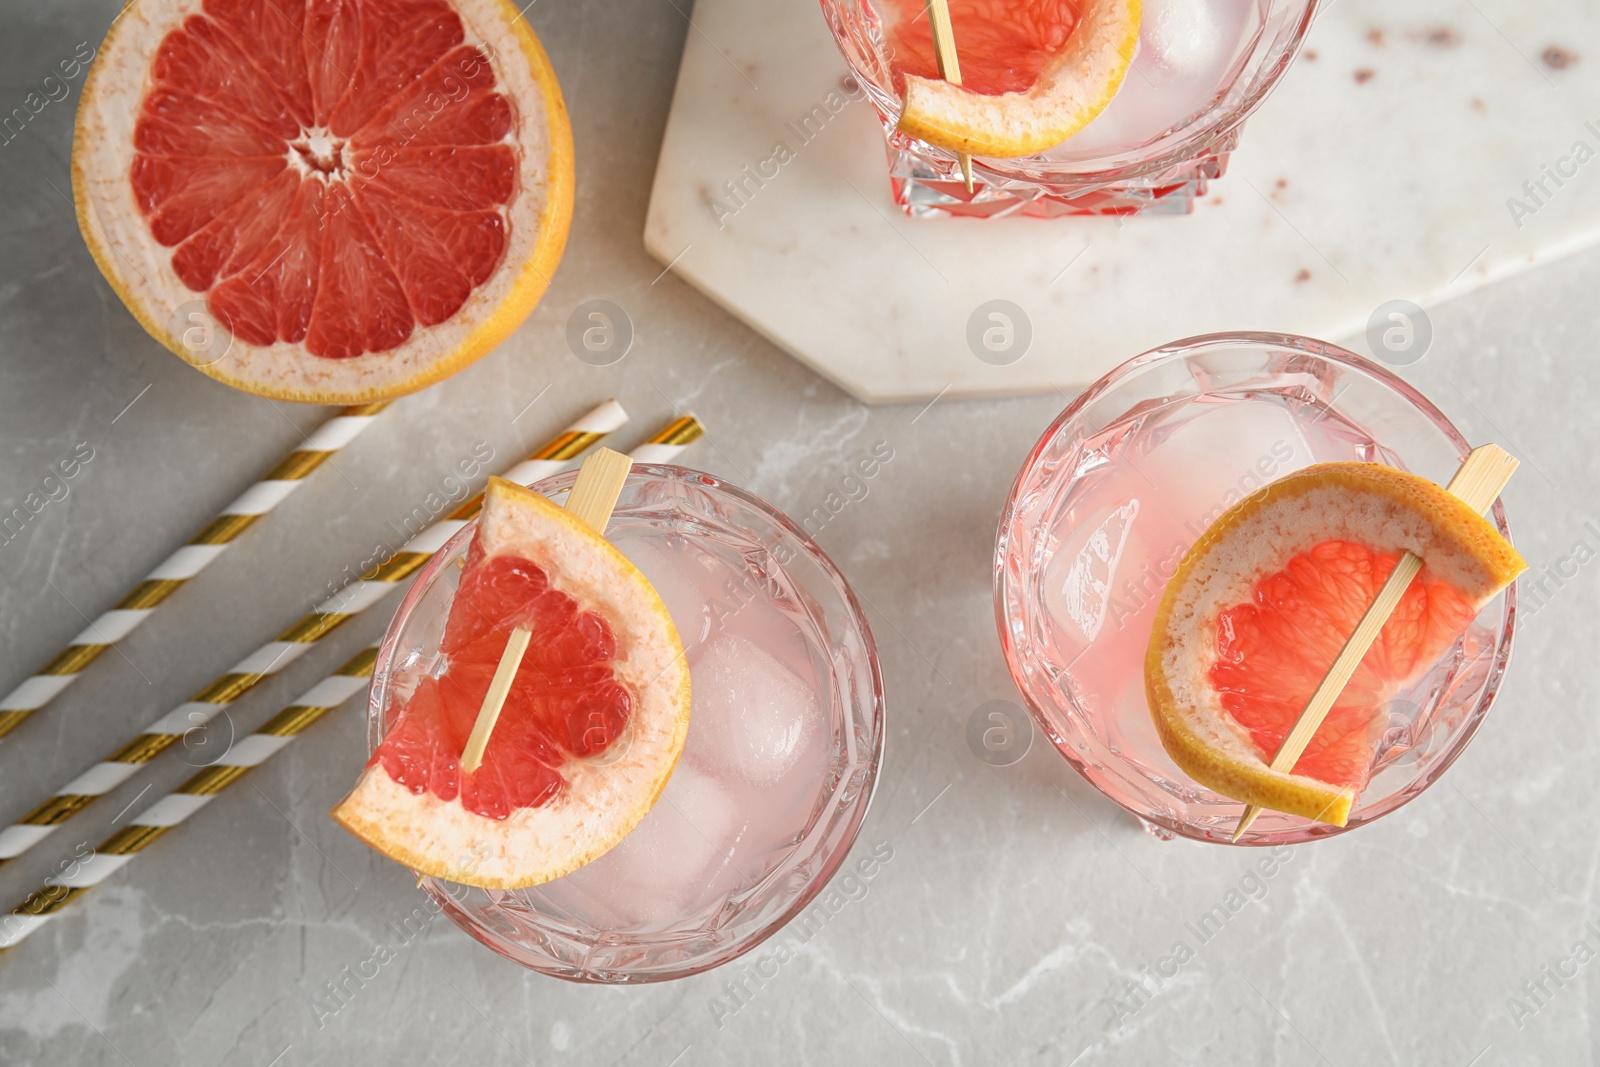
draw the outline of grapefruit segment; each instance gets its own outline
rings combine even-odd
[[[304,50],[306,43],[304,2],[261,3],[257,0],[211,0],[205,7],[206,13],[236,42],[248,42],[250,58],[284,99],[295,122],[302,127],[313,124],[313,111]]]
[[[212,376],[248,391],[289,399],[348,404],[413,391],[477,359],[518,325],[542,294],[563,248],[573,205],[570,125],[547,56],[509,0],[143,0],[115,23],[86,82],[74,147],[74,186],[84,238],[114,289],[153,336]],[[197,304],[232,340],[191,351]]]
[[[304,13],[303,30],[306,44],[303,49],[306,66],[314,127],[329,127],[335,108],[351,85],[351,79],[341,72],[355,71],[360,60],[363,25],[363,4],[338,0],[303,0]]]
[[[1111,102],[1128,70],[1138,41],[1141,0],[1082,0],[1078,3],[1021,3],[1016,0],[988,0],[950,5],[963,85],[954,86],[938,77],[926,18],[918,20],[922,4],[900,0],[902,18],[893,33],[897,72],[903,80],[904,103],[898,126],[900,132],[952,151],[1001,158],[1033,155],[1059,144],[1088,124]]]
[[[1442,657],[1485,605],[1526,567],[1521,557],[1488,521],[1440,486],[1378,463],[1332,463],[1312,466],[1269,485],[1223,513],[1191,549],[1168,584],[1156,617],[1145,665],[1146,694],[1159,736],[1172,760],[1197,783],[1237,800],[1340,826],[1368,780],[1374,750],[1385,724],[1384,704]],[[1396,563],[1406,550],[1418,554],[1424,565],[1291,772],[1272,771],[1269,763]]]
[[[424,205],[454,211],[489,210],[513,193],[516,179],[514,154],[504,145],[444,145],[440,146],[408,146],[393,150],[387,163],[378,168],[374,178],[355,181],[356,190],[364,192],[369,183]]]
[[[395,697],[390,728],[350,795],[333,810],[333,818],[371,846],[422,873],[487,888],[506,889],[541,884],[595,859],[621,840],[646,814],[670,776],[688,732],[689,674],[677,633],[661,600],[640,572],[595,531],[538,494],[500,479],[492,479],[439,645],[443,669],[421,679],[412,694]],[[478,770],[464,773],[461,757],[510,634],[520,624],[533,632]]]
[[[397,276],[416,321],[425,326],[445,321],[465,300],[471,291],[491,274],[501,258],[507,240],[502,217],[493,211],[457,212],[404,202],[395,194],[374,185],[363,198],[363,215],[381,248],[386,262],[395,266]]]
[[[254,123],[274,132],[280,138],[292,138],[301,127],[280,92],[251,59],[247,51],[212,20],[201,14],[184,19],[180,28],[165,37],[151,65],[151,77],[156,86],[173,90],[210,102],[236,122]]]
[[[412,147],[440,144],[492,144],[500,142],[512,128],[513,117],[508,99],[495,91],[494,75],[485,55],[475,47],[461,45],[425,71],[379,109],[365,125],[349,137],[351,149],[382,147],[393,139]]]
[[[231,207],[256,193],[287,167],[283,159],[249,157],[233,158],[203,157],[185,160],[164,156],[140,156],[133,165],[132,180],[139,203],[147,215],[152,234],[164,245],[176,245]]]
[[[161,88],[150,93],[134,131],[135,148],[141,157],[210,158],[254,158],[282,160],[283,135],[226,109],[214,101],[180,90]]]
[[[1078,0],[953,0],[949,4],[953,36],[958,48],[963,88],[986,95],[1022,92],[1034,86],[1043,70],[1064,47],[1079,19]],[[933,80],[941,76],[924,0],[891,0],[898,17],[889,34],[896,87],[903,91],[906,74]]]
[[[399,280],[352,199],[352,194],[341,184],[328,185],[322,216],[323,251],[315,298],[305,336],[306,348],[329,358],[349,358],[371,351],[383,351],[396,347],[410,335],[415,324]]]
[[[174,252],[172,263],[174,272],[192,289],[209,290],[218,278],[235,276],[256,257],[276,234],[292,203],[301,184],[286,168],[263,187],[260,199],[254,204],[239,202],[183,241]]]
[[[300,183],[277,230],[238,272],[214,287],[208,306],[227,330],[237,339],[264,346],[279,338],[295,343],[305,338],[319,286],[322,261],[321,251],[324,191],[319,183]]]
[[[446,5],[433,0],[370,2],[360,9],[364,16],[358,55],[354,64],[343,69],[348,76],[324,63],[324,75],[331,75],[335,91],[344,88],[337,104],[331,109],[325,123],[336,137],[348,137],[363,129],[381,107],[414,82],[462,42],[464,34],[459,17]]]

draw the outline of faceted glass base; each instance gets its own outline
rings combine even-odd
[[[1194,199],[1204,194],[1209,181],[1225,174],[1229,156],[1238,143],[1238,128],[1209,151],[1160,173],[1145,175],[1128,181],[1103,183],[1075,183],[1032,181],[996,174],[986,169],[980,161],[973,160],[974,191],[968,193],[957,162],[898,147],[894,136],[886,140],[890,178],[894,199],[907,214],[915,218],[990,218],[1014,215],[1041,218],[1077,216],[1178,215],[1190,213]]]

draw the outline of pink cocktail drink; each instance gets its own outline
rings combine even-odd
[[[609,931],[663,929],[691,915],[711,915],[730,895],[755,883],[804,833],[824,787],[831,739],[823,710],[831,698],[826,686],[830,665],[816,663],[797,600],[779,585],[752,581],[741,557],[686,538],[664,538],[635,526],[613,535],[613,542],[646,574],[666,603],[684,641],[694,691],[689,739],[666,790],[642,823],[608,854],[570,875],[523,894],[529,905]]]
[[[1063,163],[1133,150],[1187,119],[1200,103],[1227,89],[1231,64],[1249,47],[1251,33],[1260,28],[1261,5],[1250,0],[1144,0],[1138,47],[1126,75],[1110,104],[1088,126],[1039,157]],[[1033,14],[1069,26],[1079,5],[1063,0],[949,0],[960,52],[995,51],[994,60],[979,67],[969,61],[964,67],[964,85],[988,94],[1025,91],[1063,32],[1052,27],[1030,28],[1022,14]],[[887,29],[891,70],[898,86],[907,72],[926,77],[938,77],[924,0],[891,0],[883,6],[893,20]],[[996,32],[994,25],[1010,20],[1013,33]]]
[[[619,844],[575,872],[529,889],[489,890],[428,878],[421,883],[451,920],[498,953],[541,972],[583,982],[649,982],[694,974],[742,955],[807,907],[845,860],[870,802],[882,755],[883,685],[867,623],[842,576],[803,531],[758,499],[705,474],[671,466],[636,463],[605,529],[607,540],[637,565],[663,599],[682,640],[691,678],[690,730],[681,756],[655,806]],[[374,750],[393,726],[394,693],[408,692],[421,675],[439,670],[439,641],[474,527],[469,524],[421,571],[380,648],[369,705],[369,744]],[[544,480],[534,488],[559,504],[576,477],[571,473]],[[630,739],[626,730],[595,762],[622,759]]]
[[[1090,123],[1054,147],[1020,158],[975,157],[975,192],[966,192],[955,153],[897,131],[907,74],[938,77],[925,3],[920,0],[821,0],[838,46],[881,117],[887,141],[890,175],[897,201],[911,215],[985,217],[1018,214],[1042,217],[1076,214],[1182,213],[1224,169],[1245,118],[1262,102],[1298,50],[1315,8],[1313,0],[1143,0],[1137,49],[1112,102]],[[949,0],[964,86],[986,95],[1026,92],[1066,38],[1079,7],[1056,0]]]
[[[1202,104],[1228,91],[1234,65],[1250,48],[1252,35],[1261,29],[1263,6],[1253,0],[1152,0],[1146,4],[1139,46],[1129,72],[1109,106],[1087,128],[1043,155],[1052,161],[1071,162],[1136,151],[1168,130],[1186,123]]]
[[[1178,773],[1166,760],[1145,705],[1143,662],[1157,606],[1184,553],[1223,511],[1276,477],[1347,450],[1335,423],[1298,417],[1292,408],[1245,397],[1209,404],[1191,404],[1154,416],[1107,441],[1112,460],[1084,472],[1060,514],[1059,542],[1048,557],[1042,583],[1050,656],[1071,669],[1073,697],[1101,723],[1109,743],[1117,749],[1149,755],[1163,770]]]
[[[996,552],[996,609],[1009,666],[1035,717],[1059,750],[1097,787],[1159,832],[1223,841],[1230,839],[1242,806],[1195,783],[1174,765],[1161,744],[1146,700],[1144,661],[1157,607],[1184,554],[1224,511],[1263,485],[1314,463],[1342,460],[1377,461],[1445,482],[1469,449],[1453,425],[1414,390],[1374,364],[1322,342],[1271,335],[1204,337],[1168,346],[1124,364],[1076,400],[1042,438],[1020,473],[1002,520]],[[1458,755],[1492,700],[1508,655],[1515,596],[1509,589],[1488,605],[1448,654],[1387,702],[1371,780],[1349,819],[1350,828],[1392,810],[1425,788]],[[1267,811],[1244,840],[1248,843],[1281,843],[1343,831]],[[1499,505],[1492,515],[1505,533]]]

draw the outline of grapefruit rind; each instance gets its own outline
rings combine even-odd
[[[1125,78],[1138,42],[1142,0],[1086,0],[1066,44],[1029,90],[995,95],[980,94],[941,80],[907,74],[903,107],[897,126],[899,132],[951,151],[998,158],[1028,157],[1060,144],[1087,125],[1109,105]]]
[[[1443,488],[1423,478],[1381,464],[1346,462],[1313,465],[1268,485],[1225,512],[1184,556],[1158,607],[1145,662],[1146,696],[1160,740],[1175,764],[1199,784],[1236,800],[1338,826],[1345,825],[1356,793],[1303,775],[1274,771],[1253,746],[1246,731],[1227,714],[1205,676],[1216,647],[1215,623],[1222,610],[1246,600],[1255,583],[1313,545],[1333,539],[1354,541],[1383,552],[1415,552],[1429,571],[1479,609],[1527,567],[1523,559],[1490,522]]]
[[[402,396],[437,382],[474,362],[503,341],[525,320],[546,290],[564,251],[573,213],[575,170],[571,125],[553,67],[539,40],[509,0],[451,0],[472,42],[488,46],[499,89],[517,102],[518,191],[508,209],[509,240],[501,267],[448,320],[430,328],[419,325],[400,347],[345,359],[322,359],[289,342],[260,347],[234,337],[219,360],[210,347],[197,354],[182,342],[192,308],[219,337],[227,332],[203,306],[204,294],[189,289],[172,269],[172,250],[157,244],[138,208],[129,178],[134,155],[133,131],[148,82],[147,68],[166,34],[201,8],[201,0],[141,0],[127,5],[107,33],[86,79],[75,122],[72,179],[77,219],[89,251],[114,291],[151,336],[202,372],[234,388],[270,398],[324,404],[353,404]]]
[[[519,809],[501,821],[466,810],[460,796],[446,802],[428,791],[417,795],[393,780],[379,761],[367,766],[353,791],[331,812],[334,819],[369,846],[423,874],[488,889],[505,890],[539,885],[572,872],[613,848],[644,818],[669,780],[688,734],[691,678],[679,636],[660,597],[640,571],[610,543],[569,512],[531,490],[496,477],[490,481],[477,534],[486,559],[503,554],[530,560],[548,574],[551,587],[576,599],[580,611],[593,611],[607,620],[617,641],[612,673],[635,700],[627,731],[611,747],[592,760],[571,759],[560,768],[566,786],[548,805]]]

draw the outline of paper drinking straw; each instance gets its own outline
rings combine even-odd
[[[48,880],[0,919],[0,953],[13,946],[53,918],[94,885],[98,885],[160,837],[190,817],[214,797],[284,747],[321,718],[367,688],[378,646],[369,646],[229,750],[220,759],[141,811],[128,825],[103,841],[89,858],[64,875]],[[634,452],[666,447],[672,456],[703,433],[700,424],[691,416],[670,423]],[[545,475],[530,469],[537,478]]]
[[[307,440],[228,506],[197,534],[153,570],[142,582],[94,621],[36,673],[0,700],[0,738],[6,735],[68,687],[87,666],[146,619],[165,600],[219,556],[246,529],[288,497],[309,474],[362,433],[390,401],[347,407],[314,431]]]
[[[660,463],[669,463],[686,447],[704,435],[703,426],[692,413],[672,421],[628,454],[635,462]]]
[[[0,919],[0,951],[8,949],[59,914],[72,901],[110,876],[169,830],[185,821],[222,791],[239,780],[249,769],[259,765],[328,713],[366,689],[378,648],[373,644],[316,685],[258,729],[231,746],[221,758],[145,808],[125,826],[100,843],[90,856],[59,876],[51,878]]]
[[[202,725],[266,678],[287,666],[337,627],[374,604],[416,571],[482,508],[481,492],[448,516],[423,530],[400,550],[317,606],[314,610],[120,748],[60,789],[55,795],[0,833],[0,864],[25,852],[99,797],[133,776],[139,768],[182,738],[185,732]],[[506,477],[523,482],[547,476],[626,421],[627,415],[613,399],[594,409],[527,459],[507,472]]]

